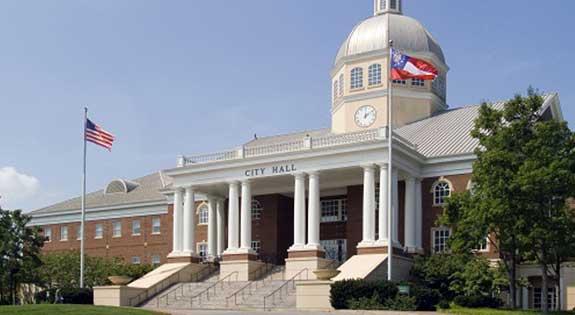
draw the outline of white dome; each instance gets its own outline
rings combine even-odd
[[[377,51],[384,51],[389,49],[387,34],[387,26],[390,25],[391,29],[390,35],[396,49],[410,53],[432,54],[445,64],[445,60],[443,52],[440,46],[431,34],[419,21],[410,17],[399,14],[384,14],[374,16],[365,20],[357,25],[342,45],[339,50],[334,63],[337,65],[347,57],[359,55]]]

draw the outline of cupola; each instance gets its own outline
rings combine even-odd
[[[400,14],[402,14],[402,0],[374,0],[374,15],[379,15],[387,13]]]

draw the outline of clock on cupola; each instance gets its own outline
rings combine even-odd
[[[439,71],[439,77],[434,81],[404,80],[392,82],[392,109],[393,127],[396,128],[431,116],[446,109],[446,76],[449,69],[442,50],[438,42],[420,22],[413,18],[403,15],[405,0],[374,0],[374,15],[358,24],[348,36],[340,47],[331,71],[332,101],[331,113],[332,117],[332,133],[345,133],[380,128],[388,125],[388,104],[389,86],[388,82],[389,58],[389,39],[393,40],[394,48],[408,55],[431,62]]]

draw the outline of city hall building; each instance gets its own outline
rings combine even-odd
[[[387,273],[388,244],[393,248],[393,280],[407,280],[415,256],[444,252],[451,232],[449,227],[435,225],[445,199],[453,193],[468,190],[478,141],[470,136],[480,106],[449,108],[447,99],[449,65],[439,43],[419,21],[402,14],[402,0],[375,0],[374,15],[358,24],[339,47],[330,74],[331,96],[331,128],[299,131],[288,134],[258,138],[223,152],[178,157],[173,167],[133,180],[114,179],[101,190],[87,195],[86,253],[93,256],[123,257],[126,262],[139,264],[203,266],[203,261],[219,261],[220,279],[235,273],[238,281],[255,280],[254,272],[265,262],[285,266],[285,279],[290,279],[303,271],[338,267],[341,272],[335,279],[356,278],[385,278]],[[45,252],[79,249],[80,198],[76,198],[32,212],[34,225],[42,226],[49,240],[44,247]],[[440,71],[436,81],[404,80],[388,81],[389,40],[404,53],[430,62]],[[542,300],[538,269],[525,266],[520,272],[531,284],[519,291],[524,308],[539,308]],[[540,119],[562,119],[558,94],[547,94]],[[488,241],[478,245],[477,252],[493,260],[500,257]],[[392,159],[389,159],[388,100],[392,91]],[[562,285],[575,283],[575,273],[566,267]],[[568,290],[564,290],[563,307],[573,308],[575,299],[567,299]],[[391,211],[391,239],[388,239],[388,215]],[[391,209],[386,198],[391,189]],[[501,109],[504,101],[491,105]],[[393,170],[388,174],[389,163]]]

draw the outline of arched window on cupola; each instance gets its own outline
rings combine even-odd
[[[350,85],[351,89],[355,89],[362,88],[363,86],[363,69],[359,67],[358,67],[351,70],[351,83]]]
[[[336,79],[333,84],[333,97],[334,101],[339,95],[338,89],[339,87],[339,83]]]
[[[344,74],[340,74],[339,79],[339,96],[343,96],[344,92],[345,85],[344,84]]]
[[[373,86],[381,84],[382,80],[382,69],[381,64],[373,64],[369,66],[368,71],[368,82],[369,86]]]

